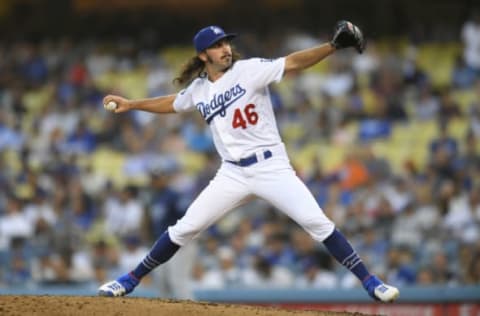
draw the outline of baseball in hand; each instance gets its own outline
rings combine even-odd
[[[117,107],[117,103],[113,101],[110,101],[106,104],[104,104],[105,109],[106,109],[110,111],[112,111],[116,109]]]

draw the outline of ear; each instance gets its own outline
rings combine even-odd
[[[199,53],[198,52],[198,57],[201,61],[206,62],[207,62],[208,58],[206,53],[204,51]]]

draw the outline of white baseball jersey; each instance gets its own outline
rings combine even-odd
[[[175,111],[188,111],[197,108],[211,128],[217,150],[224,161],[214,178],[189,207],[184,217],[168,229],[171,240],[179,245],[184,245],[197,236],[208,227],[231,210],[257,196],[269,202],[305,228],[315,240],[322,241],[333,232],[334,225],[325,215],[308,189],[296,175],[289,162],[285,149],[278,132],[269,93],[268,84],[280,81],[284,73],[285,57],[273,60],[254,58],[251,59],[238,61],[214,83],[205,78],[197,78],[184,90],[179,93],[174,102]],[[235,163],[244,158],[251,162],[243,166]],[[249,159],[253,154],[257,158],[253,161]]]
[[[262,148],[267,148],[282,143],[279,134],[271,102],[268,85],[273,82],[279,82],[283,75],[285,62],[285,58],[271,59],[252,58],[238,61],[216,81],[212,82],[206,77],[197,78],[185,89],[179,92],[174,102],[174,110],[179,112],[197,109],[210,126],[216,148],[223,160],[235,161],[248,156]]]

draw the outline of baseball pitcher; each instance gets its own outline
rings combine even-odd
[[[365,41],[360,28],[347,21],[341,21],[336,24],[333,36],[330,42],[309,49],[294,52],[285,57],[274,59],[255,58],[240,60],[230,44],[236,34],[226,33],[219,26],[209,26],[198,31],[193,40],[197,54],[187,64],[176,81],[186,87],[177,94],[138,100],[129,100],[119,96],[107,95],[104,99],[105,108],[118,113],[133,110],[141,110],[156,113],[171,113],[197,110],[211,129],[215,146],[223,162],[216,175],[190,206],[183,217],[161,235],[148,254],[136,268],[115,280],[102,285],[98,290],[100,296],[122,296],[132,292],[144,276],[169,259],[183,246],[231,210],[254,197],[262,198],[297,222],[317,241],[323,243],[334,258],[352,272],[362,283],[368,294],[377,301],[392,302],[400,295],[397,288],[386,284],[370,273],[360,258],[343,235],[321,209],[310,192],[293,170],[278,131],[269,94],[269,84],[280,81],[286,73],[300,71],[316,64],[339,49],[353,47],[361,54],[365,48]]]

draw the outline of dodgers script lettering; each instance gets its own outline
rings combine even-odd
[[[200,102],[196,104],[197,109],[198,109],[205,121],[209,124],[214,117],[219,115],[223,118],[226,114],[226,109],[236,101],[244,95],[245,95],[246,91],[240,84],[236,84],[236,85],[220,94],[215,94],[209,102]]]

